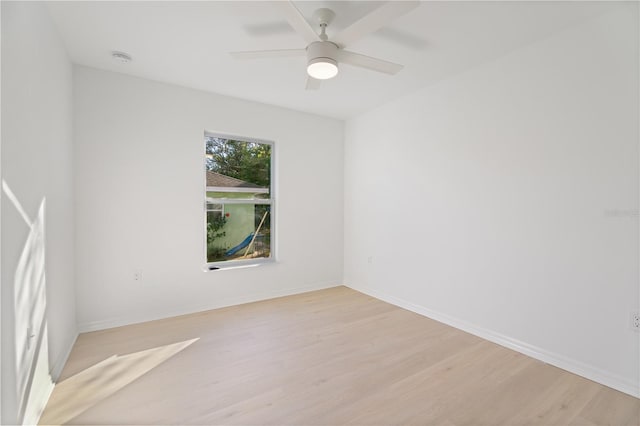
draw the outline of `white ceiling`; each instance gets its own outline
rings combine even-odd
[[[48,2],[52,15],[74,63],[342,119],[354,116],[419,88],[503,55],[515,49],[617,7],[613,2],[496,2],[474,1],[427,2],[378,31],[348,46],[349,50],[403,64],[406,68],[394,77],[344,65],[336,78],[325,82],[319,91],[305,91],[306,66],[304,57],[238,61],[230,57],[228,51],[305,48],[305,43],[288,25],[271,2],[216,1],[204,2],[102,2]],[[328,30],[329,37],[378,6],[380,2],[358,1],[296,1],[296,5],[310,21],[313,11],[321,7],[332,8],[338,15]],[[134,60],[127,65],[114,61],[109,53],[115,49],[132,55]]]

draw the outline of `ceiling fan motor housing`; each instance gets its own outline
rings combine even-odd
[[[330,41],[318,41],[310,44],[307,48],[307,52],[308,64],[309,64],[323,60],[333,63],[337,66],[338,46]]]

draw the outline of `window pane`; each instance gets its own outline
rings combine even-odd
[[[207,208],[206,223],[207,232],[206,241],[206,253],[207,263],[216,262],[271,257],[271,243],[272,239],[271,228],[271,178],[272,146],[268,143],[250,142],[231,139],[217,136],[205,135],[206,193]]]
[[[207,189],[208,196],[215,198],[240,198],[244,199],[269,198],[271,190],[271,144],[241,141],[210,136],[205,136],[206,149]]]
[[[223,209],[223,205],[221,204],[207,202],[207,210],[210,211],[222,211]]]
[[[212,262],[243,259],[266,258],[270,257],[271,237],[271,206],[259,204],[225,204],[224,209],[224,216],[216,212],[208,212],[207,217],[207,261]]]

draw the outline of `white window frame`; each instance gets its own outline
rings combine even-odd
[[[216,202],[220,199],[217,199],[206,197],[206,213],[215,212],[220,212],[222,217],[223,216],[224,216],[225,211],[224,207],[225,205],[224,203]],[[214,205],[218,204],[222,207],[220,209],[216,209],[210,208],[210,204]],[[210,192],[210,188],[208,186],[206,190],[205,190],[205,194],[207,193],[206,192]]]
[[[276,226],[274,218],[275,216],[275,142],[267,140],[233,135],[223,133],[204,131],[203,143],[207,137],[211,137],[252,143],[265,144],[271,146],[270,183],[269,192],[271,197],[267,199],[257,199],[213,198],[207,196],[207,192],[225,192],[219,190],[223,188],[206,187],[206,176],[207,168],[203,166],[203,180],[204,184],[203,191],[205,199],[203,213],[203,251],[205,262],[204,268],[206,271],[230,269],[241,267],[257,266],[262,264],[273,263],[276,261]],[[221,204],[224,217],[225,204],[261,204],[270,206],[270,238],[269,257],[237,260],[228,260],[212,262],[208,262],[207,253],[207,221],[208,203]],[[246,192],[255,192],[248,189]],[[236,192],[245,192],[241,190]]]

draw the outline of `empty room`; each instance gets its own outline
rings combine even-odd
[[[0,417],[2,425],[267,425],[640,426],[640,2],[623,1],[1,1],[1,344]]]

